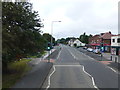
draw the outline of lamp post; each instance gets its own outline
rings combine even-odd
[[[53,45],[53,37],[52,39],[53,31],[53,24],[56,22],[62,22],[60,21],[52,21],[51,24],[51,48]],[[50,51],[52,54],[52,49]],[[49,55],[50,57],[50,54]],[[49,58],[49,60],[50,60],[50,59]]]
[[[51,46],[53,46],[53,37],[52,39],[53,31],[53,26],[54,22],[62,22],[60,21],[52,21],[51,24]],[[52,48],[51,51],[52,53]]]

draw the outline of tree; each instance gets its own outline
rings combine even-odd
[[[52,36],[52,41],[54,45],[55,43],[55,38],[48,33],[44,33],[43,36],[47,41],[48,42],[52,43],[51,42],[51,38]]]
[[[61,38],[59,41],[59,43],[66,44],[66,39],[65,38]]]
[[[84,32],[81,36],[80,34],[79,40],[83,43],[88,44],[89,40],[89,36],[85,34],[87,33]]]
[[[38,17],[38,12],[34,11],[32,11],[32,4],[28,2],[2,2],[2,36],[2,47],[3,45],[2,52],[2,56],[3,66],[6,71],[7,67],[7,63],[11,62],[12,61],[18,60],[23,57],[27,57],[25,56],[30,55],[37,53],[38,52],[42,52],[44,49],[46,41],[43,36],[39,33],[42,26],[44,25],[41,22],[39,15]]]

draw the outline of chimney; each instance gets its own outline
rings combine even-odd
[[[101,33],[100,35],[102,36],[102,35],[106,33]]]
[[[108,32],[111,34],[111,31]]]

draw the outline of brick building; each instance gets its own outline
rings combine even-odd
[[[112,32],[105,32],[107,33],[102,33],[95,35],[89,39],[89,46],[94,49],[96,48],[100,48],[101,46],[102,43],[103,45],[103,51],[106,52],[110,52],[111,50],[110,46],[111,48],[111,36],[114,36],[110,33]]]
[[[111,56],[113,57],[111,57],[113,61],[118,62],[120,63],[120,58],[119,60],[120,56],[120,34],[116,35],[115,35],[111,37]]]

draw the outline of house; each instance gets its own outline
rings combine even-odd
[[[70,46],[73,46],[74,42],[75,39],[70,39],[68,42],[69,47]]]
[[[77,39],[71,39],[68,41],[68,45],[72,47],[76,46],[75,47],[85,46],[86,45],[79,40]]]
[[[110,52],[111,50],[111,36],[112,36],[114,35],[110,33],[112,32],[108,31],[110,32],[102,33],[95,35],[89,39],[89,46],[93,48],[93,49],[97,48],[101,48],[101,45],[103,47],[103,51],[106,52]]]
[[[89,47],[93,48],[94,49],[98,48],[96,47],[100,45],[99,43],[99,39],[100,35],[95,35],[90,38],[89,39]]]
[[[120,64],[120,61],[118,59],[120,56],[120,34],[116,35],[113,35],[111,38],[111,59],[116,62],[119,62]]]

